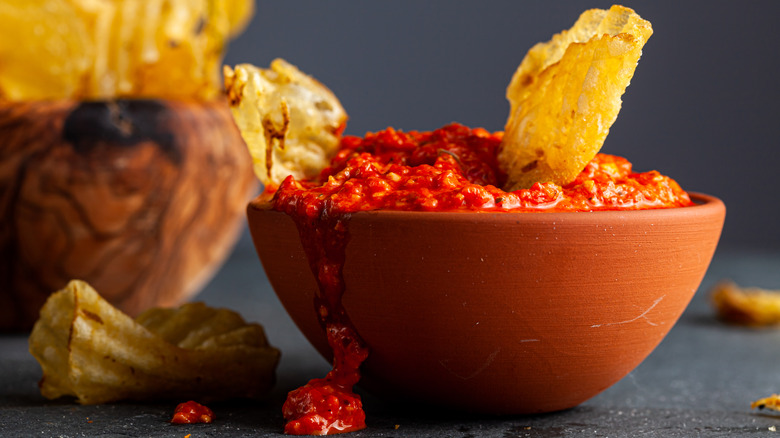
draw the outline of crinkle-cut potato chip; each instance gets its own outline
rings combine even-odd
[[[341,136],[347,120],[347,114],[334,94],[325,86],[282,59],[275,59],[267,70],[248,64],[240,64],[233,68],[224,66],[225,88],[234,118],[253,158],[255,173],[266,187],[277,187],[288,175],[293,175],[297,180],[316,177],[329,163],[330,159],[338,148]]]
[[[516,71],[507,90],[510,112],[506,125],[499,160],[509,177],[504,190],[528,189],[536,182],[554,182],[562,186],[572,181],[599,151],[621,107],[621,97],[632,78],[644,44],[652,33],[651,24],[638,16],[633,10],[620,6],[614,6],[607,11],[595,9],[584,12],[570,30],[556,34],[549,42],[536,44],[528,53]]]
[[[16,0],[0,4],[0,98],[14,101],[40,99],[103,99],[123,97],[143,97],[209,100],[218,97],[221,90],[220,67],[226,42],[246,26],[253,12],[254,0]]]
[[[711,299],[719,317],[724,321],[734,324],[756,327],[776,325],[780,324],[780,291],[774,291],[757,288],[741,288],[731,281],[724,281],[716,285],[711,292]]]
[[[780,411],[780,395],[774,394],[769,397],[763,398],[755,401],[751,403],[751,409],[769,409],[775,411]]]
[[[30,351],[44,369],[40,387],[42,395],[50,399],[73,395],[82,405],[124,400],[188,399],[213,400],[261,396],[271,388],[275,380],[275,369],[281,353],[267,343],[262,325],[246,322],[235,312],[225,309],[213,309],[201,303],[186,304],[178,309],[151,309],[134,320],[110,305],[85,282],[73,280],[62,290],[50,296],[30,336]]]

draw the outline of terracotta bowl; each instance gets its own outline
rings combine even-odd
[[[47,102],[0,103],[0,298],[0,330],[31,328],[45,299],[72,279],[88,280],[106,299],[133,315],[149,307],[176,305],[199,290],[227,255],[239,234],[245,207],[257,189],[249,155],[225,103],[190,103],[154,100],[121,100],[96,102],[57,101]]]
[[[470,411],[504,414],[542,413],[573,407],[605,390],[635,368],[657,346],[679,318],[699,286],[719,240],[725,214],[723,202],[710,196],[695,195],[696,207],[661,210],[582,213],[433,213],[378,211],[354,214],[348,224],[349,236],[343,273],[346,284],[343,305],[372,352],[364,365],[362,386],[380,396],[404,397]],[[315,316],[313,298],[316,287],[294,223],[287,215],[269,210],[256,199],[248,207],[249,224],[262,264],[279,298],[302,332],[326,358],[331,355]]]

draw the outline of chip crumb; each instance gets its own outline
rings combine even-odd
[[[191,436],[191,434],[188,434],[183,437],[185,438],[190,438]]]
[[[775,411],[780,411],[780,395],[776,394],[772,394],[771,396],[757,400],[751,403],[751,409],[767,409]]]
[[[399,426],[401,425],[397,424],[395,426],[394,424],[394,429],[397,430],[401,427]]]
[[[711,299],[720,319],[731,324],[754,327],[780,326],[780,290],[769,290],[753,287],[741,287],[730,281],[720,281],[711,291]]]

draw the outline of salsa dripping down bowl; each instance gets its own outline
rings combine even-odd
[[[725,206],[719,199],[703,194],[692,194],[693,207],[624,211],[525,213],[372,211],[355,213],[349,218],[343,272],[345,287],[342,302],[354,326],[371,351],[363,365],[360,385],[376,395],[392,398],[400,396],[467,411],[500,414],[547,413],[576,406],[603,391],[628,374],[651,353],[677,321],[698,288],[717,246],[725,216]],[[259,198],[248,205],[248,221],[255,246],[271,285],[297,326],[325,358],[332,356],[313,304],[317,286],[294,221]]]

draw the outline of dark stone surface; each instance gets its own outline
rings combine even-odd
[[[750,401],[780,391],[780,330],[755,330],[728,326],[716,321],[707,300],[707,290],[719,279],[730,278],[740,284],[780,289],[780,253],[718,251],[704,283],[683,317],[653,354],[622,381],[577,408],[553,414],[497,418],[442,411],[404,409],[363,394],[369,428],[350,435],[356,437],[550,437],[572,436],[615,437],[751,436],[767,434],[780,426],[780,415],[750,410]],[[197,298],[211,304],[240,310],[246,318],[263,323],[270,341],[283,351],[276,388],[263,400],[211,404],[217,418],[211,425],[174,426],[168,423],[175,405],[122,403],[83,407],[70,400],[49,401],[42,398],[36,389],[41,370],[27,351],[26,336],[0,336],[0,435],[18,437],[110,437],[133,436],[170,437],[205,437],[280,436],[282,428],[281,405],[287,391],[327,372],[328,365],[299,333],[271,291],[251,244],[244,238],[225,267]]]

